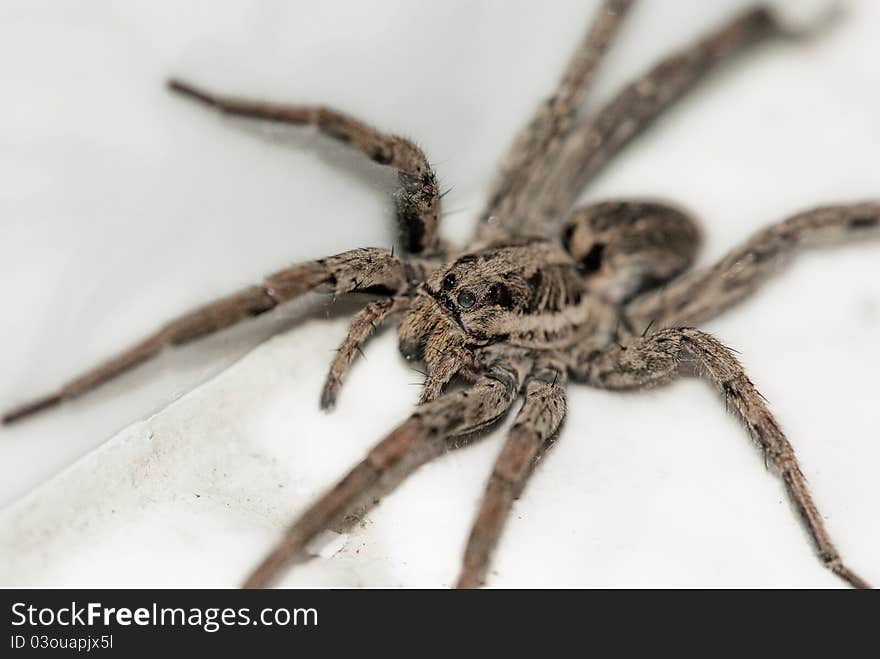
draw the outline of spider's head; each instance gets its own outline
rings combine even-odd
[[[475,346],[485,345],[503,339],[506,332],[499,330],[499,319],[512,314],[519,315],[527,312],[532,298],[532,288],[529,279],[535,273],[525,273],[521,263],[512,263],[509,258],[503,258],[495,249],[471,254],[466,254],[447,267],[439,270],[425,283],[424,290],[434,303],[436,308],[462,332],[468,344]]]
[[[521,331],[529,317],[562,311],[565,306],[580,304],[582,286],[570,256],[553,243],[537,240],[521,240],[466,254],[450,264],[437,270],[427,279],[413,308],[401,326],[401,350],[407,358],[429,361],[432,355],[426,353],[458,349],[472,350],[505,340]]]

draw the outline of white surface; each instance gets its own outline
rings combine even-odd
[[[296,261],[364,245],[391,245],[393,175],[306,131],[270,129],[221,119],[165,93],[161,82],[172,73],[218,90],[289,101],[323,101],[420,141],[448,187],[444,232],[453,240],[467,237],[499,154],[556,78],[596,3],[216,2],[7,2],[0,7],[0,70],[6,100],[0,107],[0,295],[4,301],[0,408],[45,391],[176,313]],[[418,378],[397,355],[393,332],[377,338],[353,370],[333,415],[319,413],[317,399],[329,356],[344,334],[344,316],[324,317],[323,301],[312,300],[174,352],[78,402],[0,433],[0,502],[13,503],[0,514],[1,585],[234,585],[288,521],[412,408]],[[642,395],[621,395],[572,387],[567,426],[514,510],[490,578],[494,586],[838,586],[834,577],[821,569],[776,479],[767,474],[743,432],[702,382],[686,381]],[[880,4],[855,1],[838,29],[809,44],[775,44],[740,60],[688,98],[627,152],[586,192],[589,199],[624,194],[673,198],[704,218],[706,263],[762,225],[819,202],[880,196],[880,40]],[[879,405],[880,245],[873,243],[803,255],[785,275],[708,328],[737,350],[789,433],[837,544],[853,567],[880,584]],[[447,585],[453,582],[467,530],[503,433],[427,466],[384,501],[331,559],[316,558],[287,577],[285,585]],[[601,73],[595,101],[744,2],[652,2],[636,9]],[[201,387],[274,331],[295,324]],[[74,466],[42,487],[36,487],[84,454]]]

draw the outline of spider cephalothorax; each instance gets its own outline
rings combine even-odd
[[[434,399],[451,378],[458,374],[473,377],[480,372],[481,357],[487,348],[501,344],[522,350],[563,351],[588,338],[599,338],[607,345],[617,312],[588,289],[588,282],[579,274],[577,262],[556,242],[536,238],[507,241],[470,252],[435,270],[418,290],[414,301],[404,316],[400,326],[401,349],[405,357],[424,361],[428,370],[422,401]]]
[[[211,303],[169,323],[118,356],[71,381],[51,395],[15,409],[2,418],[7,423],[82,394],[158,353],[165,346],[184,343],[269,310],[309,291],[374,296],[355,317],[330,368],[320,401],[324,409],[333,406],[345,374],[366,340],[388,318],[398,315],[401,354],[427,367],[420,405],[355,467],[287,529],[278,545],[245,581],[248,586],[266,586],[303,553],[308,542],[324,528],[341,525],[378,502],[379,498],[421,465],[499,421],[520,397],[524,400],[492,472],[466,548],[458,585],[481,585],[511,506],[565,416],[565,388],[569,380],[612,390],[645,388],[691,371],[706,378],[724,398],[777,471],[827,567],[854,587],[868,585],[843,563],[814,504],[790,443],[732,350],[692,325],[708,320],[750,294],[799,248],[823,241],[880,235],[880,205],[877,201],[824,206],[801,212],[764,229],[710,268],[690,272],[700,237],[694,220],[680,210],[652,201],[615,200],[576,209],[573,204],[585,184],[630,140],[718,64],[763,39],[790,35],[764,7],[747,10],[687,49],[664,60],[628,86],[594,115],[580,120],[577,115],[597,65],[632,2],[606,0],[555,91],[513,143],[490,194],[473,243],[456,252],[438,236],[441,199],[435,175],[423,152],[410,140],[381,132],[356,119],[326,107],[276,105],[214,95],[174,80],[171,89],[229,114],[292,124],[309,124],[399,172],[397,206],[405,253],[366,247],[284,269],[256,285]]]

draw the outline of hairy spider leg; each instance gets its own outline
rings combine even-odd
[[[592,85],[596,71],[632,4],[632,0],[605,0],[597,11],[589,29],[572,56],[554,92],[539,107],[536,113],[515,138],[508,152],[500,162],[499,171],[489,193],[487,204],[480,216],[481,238],[487,239],[515,233],[518,225],[513,221],[516,207],[522,200],[522,193],[529,181],[542,178],[548,174],[561,146],[563,137],[570,131],[576,115]],[[500,227],[489,218],[500,219]]]
[[[773,275],[802,248],[868,238],[880,238],[880,201],[823,206],[800,212],[783,221],[761,230],[743,244],[734,249],[713,266],[681,277],[666,286],[636,298],[625,307],[625,314],[637,327],[654,320],[657,328],[697,324],[711,319],[752,293]]]
[[[181,345],[228,327],[249,318],[268,312],[280,304],[313,290],[337,295],[360,292],[392,295],[403,291],[410,285],[406,264],[387,250],[368,248],[348,251],[320,260],[303,263],[272,274],[261,283],[217,300],[174,319],[136,344],[125,349],[105,362],[67,382],[52,394],[12,409],[2,416],[2,424],[9,424],[65,401],[77,398],[155,356],[165,347]]]
[[[373,506],[383,494],[388,492],[422,465],[447,451],[450,440],[482,430],[502,417],[514,402],[529,364],[497,362],[488,366],[484,376],[470,387],[443,395],[433,401],[420,405],[413,414],[380,442],[333,487],[313,504],[290,526],[276,546],[261,562],[244,582],[245,588],[263,588],[274,582],[288,566],[300,559],[307,543],[322,530],[340,523],[346,516]]]
[[[684,49],[664,59],[624,88],[597,112],[569,131],[549,172],[536,176],[517,191],[518,202],[507,221],[524,231],[547,236],[555,235],[582,190],[627,144],[651,125],[667,109],[723,64],[775,36],[790,34],[766,7],[755,7],[740,14]]]
[[[533,369],[526,381],[523,404],[508,434],[506,442],[495,463],[467,543],[457,584],[457,588],[473,588],[483,586],[494,550],[500,538],[514,500],[519,496],[534,468],[536,461],[551,437],[556,434],[564,418],[566,410],[565,384],[566,374],[564,366],[543,359]]]
[[[358,119],[331,108],[321,106],[285,105],[214,94],[173,78],[168,84],[170,89],[230,115],[296,125],[314,125],[323,133],[361,151],[374,161],[397,170],[401,188],[397,196],[398,217],[404,237],[404,246],[409,252],[427,256],[441,251],[438,233],[441,203],[441,195],[435,174],[422,150],[409,139],[381,132]]]
[[[748,377],[732,350],[707,333],[691,328],[669,328],[621,346],[615,345],[588,360],[580,366],[577,376],[592,385],[609,389],[640,389],[670,380],[677,375],[682,364],[692,364],[723,395],[727,404],[735,410],[751,436],[780,475],[788,495],[806,524],[824,565],[854,588],[869,588],[868,583],[846,566],[834,545],[808,489],[806,482],[792,447],[762,396]]]

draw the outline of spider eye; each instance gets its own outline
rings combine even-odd
[[[467,290],[460,292],[457,299],[459,306],[465,309],[472,307],[475,303],[476,299],[473,293]]]
[[[448,274],[444,279],[442,285],[444,290],[450,290],[454,287],[456,280],[455,274]]]

